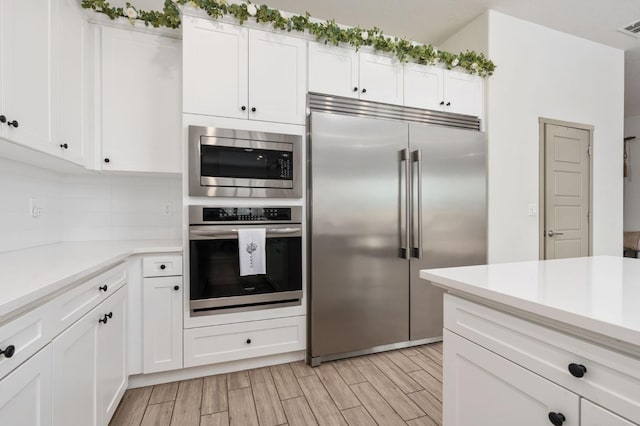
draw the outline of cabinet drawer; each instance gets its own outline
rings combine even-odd
[[[568,389],[637,423],[640,421],[640,359],[614,351],[581,339],[481,305],[447,294],[444,299],[444,323],[446,328]],[[586,373],[581,377],[575,377],[569,370],[570,363],[586,367]]]
[[[16,318],[14,318],[4,324],[0,325],[0,350],[13,352],[12,357],[7,357],[6,354],[0,355],[0,379],[24,362],[49,342],[53,337],[56,332],[54,317],[55,311],[51,303],[47,303]]]
[[[284,318],[191,329],[184,330],[184,367],[190,367],[208,364],[249,358],[301,350],[305,349],[306,335],[306,316],[301,316]]]
[[[77,320],[115,292],[125,284],[127,280],[125,263],[123,263],[111,269],[66,292],[54,300],[56,313],[55,317],[56,323],[56,334],[60,332],[72,324]]]
[[[182,275],[182,255],[171,255],[169,256],[155,256],[145,257],[143,260],[143,277],[177,276]]]

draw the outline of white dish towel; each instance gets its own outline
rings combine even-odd
[[[266,228],[253,228],[249,229],[238,229],[239,256],[240,276],[245,276],[262,274],[266,274]]]

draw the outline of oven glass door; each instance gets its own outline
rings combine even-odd
[[[255,296],[296,291],[302,291],[302,257],[301,237],[298,232],[295,236],[277,235],[267,236],[266,245],[266,275],[240,276],[239,265],[239,252],[237,236],[230,235],[208,239],[190,239],[190,298],[192,302],[198,300],[232,298],[230,304],[238,304],[237,296]],[[244,298],[243,303],[252,303],[252,299],[248,297]],[[223,302],[214,304],[220,306],[226,304]]]
[[[286,143],[264,142],[203,137],[200,149],[200,168],[201,184],[205,186],[235,186],[289,188],[293,188],[293,145]]]

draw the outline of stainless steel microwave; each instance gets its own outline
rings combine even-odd
[[[189,196],[300,198],[302,194],[301,181],[302,167],[301,146],[303,136],[195,126],[189,126]]]

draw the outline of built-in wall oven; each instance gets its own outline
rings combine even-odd
[[[191,315],[195,316],[287,306],[300,305],[302,296],[302,207],[297,206],[285,207],[223,207],[189,206],[190,227],[189,256],[190,303]],[[265,250],[266,258],[266,274],[241,276],[238,237],[238,231],[243,228],[266,228]]]
[[[195,196],[254,197],[289,198],[300,198],[302,191],[301,173],[302,169],[301,136],[196,126],[189,126],[189,195]]]

